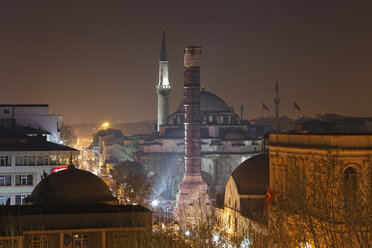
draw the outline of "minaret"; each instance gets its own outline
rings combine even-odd
[[[280,104],[279,91],[278,80],[276,80],[275,92],[276,92],[275,96],[273,102],[274,100],[275,108],[275,131],[278,132],[280,131],[279,118],[279,102]]]
[[[156,89],[158,97],[158,110],[157,127],[157,131],[159,131],[159,126],[162,125],[166,124],[167,118],[169,114],[169,97],[171,90],[171,86],[169,81],[168,70],[168,59],[166,50],[165,33],[165,29],[163,29],[163,34],[159,64],[159,81],[156,87]]]
[[[207,184],[203,181],[201,173],[201,161],[200,128],[201,124],[200,117],[200,76],[199,57],[201,54],[201,47],[195,46],[189,46],[185,48],[184,55],[184,100],[185,118],[184,122],[185,134],[185,172],[183,181],[179,185],[179,193],[175,212],[175,216],[183,227],[188,224],[196,224],[200,219],[205,211],[207,200]]]

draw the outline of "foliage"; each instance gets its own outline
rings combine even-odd
[[[70,126],[63,123],[62,122],[60,129],[60,139],[67,145],[71,145],[75,142],[76,138],[76,137],[72,130]]]
[[[136,141],[132,141],[131,143],[127,144],[125,144],[123,149],[122,150],[121,157],[119,158],[123,161],[128,160],[132,162],[136,161],[135,160],[135,154],[138,150],[138,142]]]
[[[146,172],[144,168],[141,164],[127,160],[122,162],[113,168],[111,172],[113,178],[116,182],[119,188],[123,189],[122,201],[124,204],[129,203],[133,203],[143,204],[146,198],[147,200],[154,190],[154,182],[153,178],[149,177]]]

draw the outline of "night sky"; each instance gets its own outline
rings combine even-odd
[[[271,109],[266,115],[273,115],[273,103],[275,80],[279,80],[281,104],[280,109],[283,115],[293,115],[293,100],[301,107],[303,115],[334,113],[356,116],[372,116],[372,1],[314,0],[275,1],[257,0],[210,0],[188,1],[175,0],[123,1],[111,0],[93,1],[65,0],[61,1],[13,0],[0,0],[0,103],[46,103],[50,105],[50,112],[62,115],[66,123],[97,123],[107,120],[114,122],[129,122],[156,119],[157,101],[155,86],[158,80],[158,61],[160,53],[162,27],[166,27],[167,43],[172,88],[170,112],[175,111],[183,96],[183,48],[188,45],[202,45],[201,78],[202,86],[222,98],[239,113],[239,105],[245,105],[245,117],[252,119],[260,116],[262,101]]]

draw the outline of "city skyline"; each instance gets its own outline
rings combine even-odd
[[[2,33],[0,41],[0,81],[6,86],[1,95],[1,104],[48,103],[52,111],[62,115],[64,121],[72,123],[127,122],[157,119],[157,97],[155,87],[158,82],[158,65],[161,43],[162,27],[166,28],[170,80],[173,89],[170,98],[170,113],[175,111],[183,97],[183,48],[188,45],[200,45],[204,49],[200,64],[202,87],[219,96],[239,114],[241,105],[245,106],[244,117],[250,119],[261,116],[261,108],[263,101],[271,110],[264,115],[274,116],[275,80],[279,80],[280,96],[280,115],[293,116],[293,101],[300,105],[304,115],[332,113],[356,116],[371,116],[369,93],[372,89],[369,70],[372,64],[372,18],[369,14],[372,8],[372,4],[361,1],[350,3],[346,1],[313,1],[308,3],[289,1],[257,3],[249,1],[214,1],[178,3],[167,1],[133,3],[92,1],[88,5],[80,1],[69,1],[59,4],[41,0],[21,3],[0,2],[0,29]]]

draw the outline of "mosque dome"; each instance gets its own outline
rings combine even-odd
[[[26,200],[27,204],[81,204],[100,203],[117,204],[118,200],[114,197],[105,182],[94,174],[84,170],[76,169],[70,165],[68,169],[51,174],[41,181],[35,188],[30,196]]]
[[[242,163],[233,171],[232,176],[238,191],[238,195],[265,195],[265,185],[269,185],[269,158],[268,154],[264,153],[252,157],[246,160]]]
[[[228,105],[221,98],[214,94],[210,92],[202,90],[201,92],[200,90],[200,111],[203,113],[224,112],[232,112]],[[179,106],[176,112],[180,112],[183,113],[184,111],[184,102],[182,102]]]

